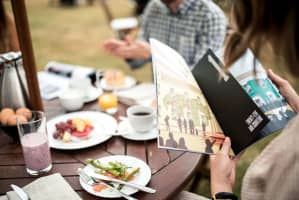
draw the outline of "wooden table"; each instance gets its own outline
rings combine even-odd
[[[135,197],[139,199],[151,199],[155,200],[172,199],[173,196],[180,192],[192,177],[199,162],[200,158],[199,154],[176,151],[158,149],[156,140],[138,142],[126,140],[116,135],[106,142],[93,147],[82,150],[64,151],[51,149],[53,164],[53,170],[49,173],[55,173],[59,172],[70,184],[73,188],[84,200],[95,199],[103,199],[91,195],[84,191],[80,185],[76,171],[78,167],[82,167],[85,163],[85,159],[90,158],[97,158],[110,155],[128,155],[136,157],[144,161],[150,166],[152,173],[152,177],[149,186],[158,190],[155,194],[148,194],[143,192],[139,192],[133,195]],[[37,178],[30,176],[25,172],[24,161],[20,144],[16,144],[4,133],[0,132],[0,194],[4,194],[10,190],[9,185],[13,183],[22,186],[26,185]],[[44,103],[47,119],[64,113],[57,100]],[[84,106],[84,110],[100,111],[96,103],[91,103]],[[115,115],[116,119],[121,115],[125,115],[126,106],[119,104],[119,112]]]

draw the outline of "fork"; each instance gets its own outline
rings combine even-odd
[[[77,172],[84,183],[85,183],[92,186],[99,183],[104,185],[106,186],[121,196],[128,200],[139,200],[126,194],[115,188],[115,187],[108,183],[103,181],[97,180],[87,174],[86,173],[83,169],[79,168],[77,171]]]

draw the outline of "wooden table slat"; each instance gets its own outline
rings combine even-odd
[[[173,161],[183,154],[184,152],[183,151],[169,150],[168,151],[170,158],[170,160]]]
[[[4,145],[1,147],[0,148],[0,154],[9,154],[18,153],[22,153],[22,149],[19,143],[11,142],[8,144]]]
[[[60,163],[70,163],[77,162],[77,160],[73,158],[72,154],[69,152],[65,152],[52,149],[51,150],[52,162],[57,164]]]
[[[151,187],[159,188],[156,193],[151,195],[147,195],[144,193],[138,193],[137,197],[140,199],[146,200],[169,199],[173,199],[173,197],[183,189],[183,188],[192,177],[197,167],[193,165],[194,161],[199,161],[200,155],[193,153],[186,153],[185,152],[186,156],[181,156],[175,161],[177,162],[172,162],[163,169],[156,173],[154,179],[152,179],[149,185]],[[189,166],[187,171],[186,166]],[[181,180],[179,183],[179,178]]]
[[[3,194],[11,190],[10,185],[11,184],[15,184],[21,187],[22,187],[30,183],[36,179],[35,177],[29,177],[25,178],[21,178],[7,179],[1,180],[0,178],[0,193]]]
[[[136,157],[142,160],[146,163],[147,163],[147,159],[146,150],[144,147],[146,144],[143,142],[137,142],[127,141],[127,155],[131,156]]]
[[[154,174],[162,168],[168,165],[170,161],[169,154],[168,156],[167,150],[162,149],[158,149],[157,146],[156,142],[152,143],[149,143],[148,146],[148,163],[152,171],[152,174]]]
[[[112,155],[103,150],[104,149],[98,146],[95,147],[94,147],[90,149],[86,149],[79,152],[77,152],[74,154],[74,158],[75,158],[81,162],[83,163],[87,163],[85,161],[90,158],[93,159],[101,158],[102,157]]]
[[[12,165],[10,166],[0,166],[0,179],[9,178],[25,178],[32,177],[26,172],[25,168],[25,165]],[[83,164],[79,163],[66,163],[62,164],[53,164],[53,169],[52,167],[51,173],[60,173],[64,176],[68,176],[77,175],[77,170],[78,168],[83,166]]]
[[[96,200],[94,199],[99,200],[107,200],[107,198],[99,197],[97,197],[83,191],[84,192],[80,191],[82,192],[77,192],[82,199],[85,200]],[[113,200],[124,200],[124,198],[113,198]]]
[[[0,147],[1,147],[7,144],[8,142],[11,143],[13,142],[11,138],[5,133],[0,129]]]
[[[0,154],[0,166],[15,165],[24,165],[24,158],[22,153],[18,153],[20,154],[11,154],[13,155],[7,154]]]
[[[124,155],[125,153],[125,147],[126,147],[124,139],[120,137],[116,136],[112,137],[107,143],[107,152],[117,155]]]

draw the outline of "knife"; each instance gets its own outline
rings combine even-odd
[[[22,200],[30,200],[29,196],[27,194],[23,189],[16,185],[12,184],[10,185],[12,189],[16,192],[17,196]]]
[[[101,180],[113,182],[125,185],[131,187],[132,187],[139,190],[150,193],[155,193],[156,191],[155,189],[141,185],[135,183],[123,181],[119,179],[112,178],[104,175],[98,174],[97,175],[92,178],[94,178],[98,180]]]

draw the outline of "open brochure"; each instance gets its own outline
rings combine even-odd
[[[185,61],[177,52],[166,45],[156,40],[152,39],[150,41],[153,61],[155,82],[157,93],[159,139],[158,144],[160,148],[166,148],[190,151],[211,154],[216,153],[220,148],[226,134],[231,138],[233,151],[236,155],[257,140],[285,126],[288,120],[294,116],[294,112],[280,94],[276,88],[268,78],[265,71],[258,62],[255,75],[254,70],[254,57],[249,50],[231,69],[229,74],[224,71],[220,60],[210,49],[206,54],[191,72]]]
[[[75,78],[80,79],[87,77],[91,77],[95,72],[94,68],[88,67],[75,65],[62,63],[54,61],[51,61],[47,63],[47,64],[44,71],[42,71],[38,72],[38,79],[42,98],[46,100],[49,100],[58,97],[65,89],[69,87],[69,82],[71,78]]]

